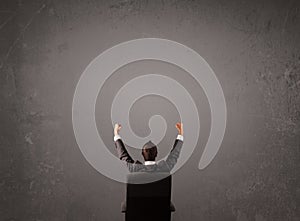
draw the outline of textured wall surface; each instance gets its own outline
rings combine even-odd
[[[136,38],[155,37],[170,39],[184,44],[198,52],[213,68],[223,88],[228,108],[228,120],[226,133],[221,148],[213,162],[203,171],[196,169],[209,133],[209,107],[201,88],[177,69],[157,62],[147,62],[129,66],[111,76],[106,83],[115,82],[114,87],[104,87],[97,103],[97,123],[104,140],[113,149],[111,122],[108,114],[109,100],[128,79],[152,68],[178,79],[190,91],[202,113],[203,124],[198,147],[191,158],[173,177],[172,199],[178,210],[172,215],[174,221],[188,220],[287,221],[300,219],[299,207],[300,189],[299,175],[300,117],[300,2],[296,0],[252,0],[209,0],[205,1],[179,0],[124,0],[120,1],[74,0],[0,0],[0,206],[0,220],[44,221],[77,220],[123,220],[119,205],[124,196],[124,184],[113,181],[98,173],[85,159],[77,146],[72,127],[72,104],[73,94],[79,77],[90,61],[105,50],[119,43]],[[175,112],[167,119],[172,124],[178,115],[171,104],[160,98],[149,97],[133,106],[131,119],[133,128],[137,131],[140,126],[135,119],[135,114],[144,113],[140,118],[145,126],[151,114],[161,111],[161,115]],[[177,129],[172,128],[164,143],[171,142]],[[154,102],[162,109],[150,109],[149,104]],[[161,150],[162,156],[168,152],[167,148]]]

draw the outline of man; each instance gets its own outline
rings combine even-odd
[[[114,139],[119,159],[125,161],[128,168],[130,172],[170,172],[177,162],[183,143],[183,123],[178,123],[175,125],[178,131],[178,134],[171,151],[166,159],[167,160],[162,160],[157,162],[155,161],[157,154],[157,148],[155,144],[150,141],[144,144],[142,150],[142,154],[145,161],[143,165],[140,161],[134,161],[131,157],[127,151],[119,133],[121,126],[120,124],[115,124],[114,129]]]

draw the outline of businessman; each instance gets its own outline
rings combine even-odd
[[[131,157],[126,149],[124,144],[119,133],[121,128],[121,124],[114,124],[114,140],[119,159],[125,161],[128,168],[130,172],[170,172],[177,162],[183,143],[183,124],[179,122],[175,125],[178,131],[178,134],[172,149],[169,154],[165,160],[156,161],[157,153],[157,146],[151,141],[149,141],[143,145],[142,151],[142,155],[144,159],[144,165],[139,161],[134,161]]]

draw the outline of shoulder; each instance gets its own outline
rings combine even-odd
[[[164,172],[170,172],[170,169],[168,165],[165,160],[162,160],[158,162],[157,165],[159,171]]]

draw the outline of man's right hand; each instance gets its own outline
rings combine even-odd
[[[121,128],[121,125],[116,123],[114,127],[114,135],[118,135]]]
[[[175,125],[177,129],[179,134],[182,135],[183,135],[183,124],[181,122],[177,122],[179,123],[175,123],[177,124]]]

